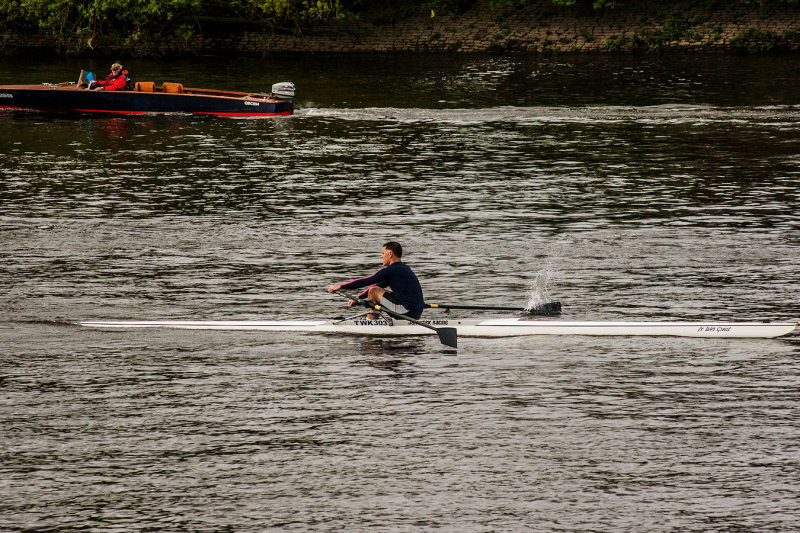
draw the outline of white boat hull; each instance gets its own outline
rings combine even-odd
[[[616,322],[594,321],[535,321],[508,318],[483,320],[423,320],[436,328],[445,327],[456,328],[459,336],[472,337],[504,337],[534,335],[640,336],[668,336],[718,338],[771,338],[789,334],[797,327],[797,323],[681,322]],[[383,320],[351,319],[344,321],[139,321],[93,321],[79,322],[82,326],[100,328],[167,328],[205,330],[272,331],[285,331],[383,336],[435,335],[433,330],[397,320],[392,325]]]

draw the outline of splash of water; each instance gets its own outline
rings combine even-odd
[[[545,268],[536,273],[536,274],[530,282],[528,286],[528,297],[526,302],[525,309],[529,311],[541,307],[542,305],[551,301],[549,288],[555,277],[555,272],[549,268]]]

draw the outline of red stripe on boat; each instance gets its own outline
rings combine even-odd
[[[149,113],[149,111],[135,111],[113,110],[86,109],[75,109],[72,111],[85,112],[110,113],[127,114],[142,114]]]
[[[186,113],[221,116],[254,117],[275,116],[287,116],[294,115],[292,111],[273,113],[258,113],[236,112],[202,112],[198,111],[194,112],[188,111],[146,111],[112,110],[90,109],[64,109],[58,110],[43,108],[38,108],[0,105],[0,109],[29,110],[33,110],[53,112],[73,111],[80,112],[100,113],[123,114],[136,114],[159,113]]]

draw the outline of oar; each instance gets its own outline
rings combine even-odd
[[[447,327],[438,328],[417,320],[410,317],[387,309],[379,304],[374,303],[368,300],[362,300],[348,296],[336,290],[337,294],[360,303],[366,307],[382,312],[396,319],[403,320],[426,328],[436,332],[441,343],[452,348],[457,348],[457,328]]]
[[[540,305],[532,309],[521,308],[517,307],[489,306],[465,305],[431,304],[426,304],[426,308],[454,309],[465,310],[482,310],[505,311],[510,311],[525,312],[534,315],[554,316],[561,314],[561,302],[548,302]]]

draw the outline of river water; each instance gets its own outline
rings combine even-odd
[[[32,531],[420,531],[796,531],[800,512],[800,346],[797,336],[770,340],[557,337],[460,340],[457,356],[441,348],[434,338],[376,339],[284,333],[84,330],[74,322],[87,319],[276,319],[338,317],[344,302],[322,291],[328,285],[378,268],[382,242],[400,240],[430,302],[524,306],[530,297],[562,301],[565,319],[653,319],[800,320],[800,108],[797,95],[799,58],[696,56],[570,57],[310,56],[263,59],[136,60],[127,64],[136,81],[180,81],[189,86],[261,91],[284,79],[298,84],[297,113],[289,118],[253,120],[183,116],[95,117],[0,111],[0,454],[0,529]],[[0,60],[0,84],[71,80],[82,67],[103,74],[111,61]]]

